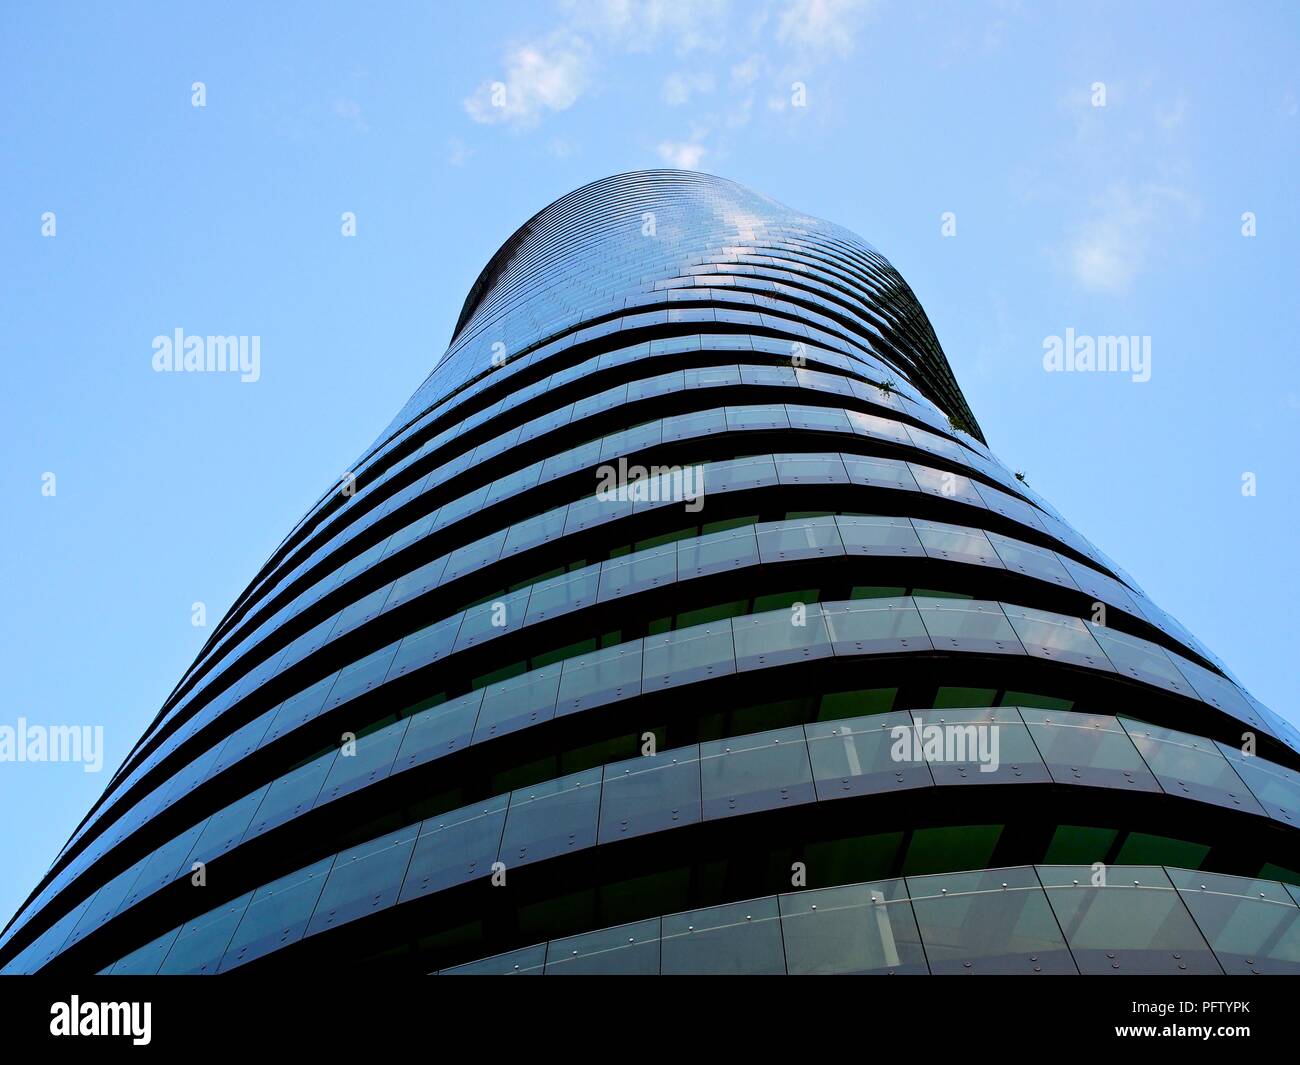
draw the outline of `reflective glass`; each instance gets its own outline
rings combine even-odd
[[[1024,654],[1024,650],[1009,620],[998,603],[972,600],[934,599],[917,596],[913,598],[920,612],[928,634],[937,650],[956,650],[980,653]]]
[[[331,855],[323,860],[256,889],[237,927],[221,961],[218,971],[225,972],[298,941],[303,936],[335,858]]]
[[[897,518],[866,516],[841,516],[834,519],[840,532],[845,551],[850,555],[923,557],[925,551],[911,522],[905,518]]]
[[[709,820],[815,801],[815,795],[806,741],[802,728],[794,727],[703,743],[700,748],[700,761],[704,818]]]
[[[918,751],[925,756],[936,785],[994,784],[1016,782],[1046,783],[1052,778],[1016,708],[993,708],[951,708],[911,711],[914,727],[911,735],[898,734],[900,754],[909,750],[914,758]]]
[[[597,834],[597,817],[600,803],[602,770],[598,767],[559,779],[546,781],[511,793],[499,860],[512,867],[594,846]]]
[[[737,670],[751,670],[828,657],[832,654],[830,638],[818,603],[799,603],[786,610],[778,610],[734,618],[732,624]]]
[[[395,904],[410,860],[420,826],[415,824],[339,852],[321,890],[320,898],[308,923],[305,935],[313,935]]]
[[[412,858],[401,890],[400,901],[404,902],[488,875],[500,849],[509,795],[500,796],[425,820],[421,825]]]
[[[422,711],[412,716],[394,763],[394,772],[404,771],[464,748],[469,745],[483,697],[483,689],[479,689]]]
[[[1071,974],[1078,971],[1032,867],[1012,868],[905,878],[931,970],[936,974]]]
[[[483,701],[476,725],[472,742],[477,743],[550,720],[554,715],[562,664],[556,663],[485,687]]]
[[[184,924],[178,934],[158,971],[159,975],[212,974],[217,971],[226,948],[253,895],[248,893],[230,903],[218,907]]]
[[[547,947],[545,969],[545,975],[656,975],[660,972],[660,918],[647,920],[552,941]]]
[[[1046,866],[1037,868],[1049,900],[1082,974],[1141,974],[1220,973],[1221,969],[1165,872],[1158,867],[1112,866],[1094,874],[1092,867]]]
[[[933,646],[913,600],[909,597],[885,597],[877,599],[823,603],[822,611],[836,656],[930,650]]]
[[[600,807],[599,843],[603,844],[700,821],[702,816],[699,748],[692,746],[638,757],[606,765],[603,772],[603,789]]]
[[[925,974],[929,972],[912,908],[901,881],[895,880],[779,895],[783,942],[789,974]]]
[[[1172,795],[1184,795],[1196,800],[1267,816],[1264,811],[1214,742],[1197,736],[1136,721],[1121,719],[1120,724],[1124,727],[1147,765],[1166,792]]]
[[[711,907],[662,918],[661,972],[666,975],[786,974],[778,906],[775,897],[740,903]]]
[[[1113,668],[1086,625],[1081,619],[1018,606],[1004,605],[1005,612],[1027,652],[1034,656],[1110,672]]]
[[[402,719],[343,746],[333,764],[316,801],[316,806],[320,806],[368,786],[388,776],[393,767],[395,757],[410,723],[409,719]]]
[[[630,697],[640,693],[642,681],[642,640],[638,639],[564,660],[555,711],[557,717]]]
[[[1054,780],[1060,783],[1160,793],[1161,789],[1119,721],[1111,716],[1021,707],[1020,712]]]
[[[1230,974],[1300,974],[1300,908],[1280,883],[1171,868],[1167,873],[1225,971]]]
[[[914,726],[911,716],[903,711],[837,721],[814,722],[804,726],[817,797],[821,801],[861,794],[873,794],[933,785],[933,778],[925,760],[912,744],[900,745],[897,740]]]
[[[736,670],[734,648],[730,621],[725,620],[649,636],[644,639],[642,691],[648,692],[700,681],[706,678],[733,674]]]

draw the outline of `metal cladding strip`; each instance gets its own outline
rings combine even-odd
[[[1095,662],[1135,655],[1121,676],[1155,662],[1164,680],[1138,679],[1177,694],[1300,752],[1300,733],[1244,691],[1218,659],[990,451],[916,295],[884,256],[854,234],[724,179],[696,173],[654,170],[605,177],[553,202],[519,228],[485,266],[466,298],[447,351],[392,422],[354,464],[355,493],[331,486],[297,523],[231,608],[28,900],[0,936],[0,964],[73,931],[88,884],[103,885],[175,800],[198,813],[220,777],[192,769],[295,690],[334,678],[345,687],[386,640],[460,609],[477,567],[542,590],[544,573],[522,569],[533,556],[570,566],[614,559],[630,529],[675,534],[638,503],[625,514],[593,516],[590,477],[618,457],[704,461],[737,495],[711,487],[695,536],[740,519],[747,439],[773,469],[756,493],[767,519],[800,513],[816,491],[791,470],[823,463],[845,473],[830,479],[906,520],[935,565],[964,561],[984,565],[989,597],[1052,583],[1116,608],[1129,633],[1102,634],[1076,618],[1061,622],[1094,642],[1116,639]],[[759,556],[751,578],[757,598],[785,580],[784,559]],[[998,616],[1017,633],[1043,624],[1033,611],[1009,605]],[[511,554],[504,542],[550,522],[559,526]],[[978,532],[986,562],[963,558],[956,541]],[[560,632],[564,619],[510,633],[521,647],[536,633]],[[609,607],[600,602],[566,614],[577,628]],[[429,684],[460,669],[451,655],[429,668]],[[265,757],[286,758],[286,770],[305,753],[287,741]],[[708,399],[714,382],[747,397]],[[1056,656],[1066,686],[1080,663]],[[781,390],[778,404],[761,403],[764,386]],[[868,468],[906,471],[874,480]],[[1044,662],[1061,649],[1046,639]],[[525,667],[545,649],[524,650]]]
[[[813,660],[883,654],[976,653],[1025,656],[1128,677],[1145,686],[1193,698],[1191,664],[1162,656],[1156,646],[1066,616],[999,603],[907,597],[807,604],[806,626],[792,628],[789,610],[777,610],[696,626],[575,657],[481,688],[401,720],[363,738],[353,759],[333,751],[255,789],[146,854],[88,899],[92,907],[60,944],[43,943],[44,962],[176,879],[187,877],[193,860],[220,857],[339,798],[472,745],[488,742],[577,713],[601,710],[651,692],[720,676]],[[1141,734],[1122,744],[1126,751],[1153,737],[1177,744],[1184,758],[1199,746],[1231,783],[1218,788],[1223,804],[1294,827],[1300,818],[1300,806],[1279,806],[1269,798],[1279,781],[1295,790],[1300,774],[1255,756],[1248,772],[1230,748],[1174,730],[1141,724]],[[463,624],[435,625],[417,634],[416,653],[405,656],[398,645],[381,656],[388,676],[429,659],[429,633],[449,650]],[[912,711],[918,717],[937,714],[951,721],[965,714],[1020,727],[1022,710],[1003,722],[1003,709]],[[1093,730],[1108,716],[1046,711],[1040,726],[1077,718]],[[863,719],[873,732],[897,722],[898,713]],[[1263,782],[1258,803],[1240,774]],[[691,663],[674,680],[673,661],[686,653]],[[1189,794],[1183,780],[1166,781],[1169,794]],[[1117,779],[1102,785],[1133,786],[1133,778]],[[1065,776],[1063,783],[1099,783]],[[291,811],[284,794],[298,795]]]
[[[961,730],[996,730],[1006,757],[992,769],[1002,775],[987,782],[1019,785],[1080,784],[1148,795],[1180,796],[1261,817],[1267,813],[1216,743],[1191,735],[1101,715],[1006,706],[904,711],[790,727],[677,748],[585,770],[449,810],[310,863],[193,918],[109,963],[107,970],[135,974],[152,961],[153,971],[199,973],[225,971],[377,911],[364,897],[382,898],[382,908],[422,899],[489,874],[496,861],[514,868],[663,831],[798,805],[927,788],[964,787],[990,763],[973,749],[964,763],[946,763],[923,752],[920,738],[902,762],[889,757],[897,746],[943,721]],[[302,913],[276,912],[276,934],[269,939],[238,931],[244,914],[256,902],[290,888],[313,887],[296,904]],[[1183,782],[1190,756],[1217,766],[1216,786],[1191,793]],[[1076,731],[1104,752],[1105,768],[1080,776]],[[187,949],[187,939],[214,926],[225,932],[205,945],[203,966]],[[376,745],[402,763],[403,736],[377,738]],[[480,847],[466,850],[462,829],[487,824]],[[654,810],[640,803],[646,778],[657,778]],[[22,963],[40,968],[58,954],[37,949]],[[78,940],[93,903],[70,933],[65,948]],[[349,879],[361,880],[360,896],[347,897]],[[380,878],[356,869],[380,868],[398,859]]]

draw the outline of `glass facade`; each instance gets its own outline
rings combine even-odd
[[[243,592],[0,939],[0,972],[218,973],[243,968],[377,964],[417,971],[560,973],[1292,972],[1297,964],[1294,920],[1300,869],[1300,734],[1243,688],[1221,661],[990,451],[919,302],[889,262],[857,236],[717,177],[649,170],[597,181],[547,206],[504,243],[470,289],[447,352],[378,439],[297,523]]]

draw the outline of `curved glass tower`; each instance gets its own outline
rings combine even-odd
[[[716,176],[649,170],[598,180],[545,207],[503,245],[472,286],[447,353],[378,440],[297,524],[239,598],[0,940],[4,972],[163,973],[374,967],[413,972],[1274,972],[1300,969],[1300,736],[1241,687],[1218,659],[990,451],[917,298],[885,258],[855,235]]]

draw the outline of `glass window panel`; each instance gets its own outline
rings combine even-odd
[[[670,543],[606,561],[600,567],[599,601],[603,602],[674,582],[677,578],[677,544]]]
[[[338,621],[331,633],[332,639],[358,628],[378,615],[381,611],[394,586],[390,583],[370,592],[347,607],[340,613]]]
[[[601,565],[595,564],[573,572],[561,574],[532,585],[524,624],[529,625],[580,609],[596,601],[601,575]]]
[[[404,902],[490,874],[499,851],[509,798],[506,794],[428,819],[422,824],[399,900]]]
[[[1264,811],[1213,741],[1186,733],[1122,718],[1119,723],[1124,727],[1149,768],[1165,791],[1173,795],[1184,795],[1197,800],[1266,816]]]
[[[219,971],[225,972],[301,940],[317,903],[329,872],[335,860],[334,854],[320,861],[256,889],[221,960]]]
[[[1112,716],[1020,707],[1020,712],[1054,780],[1058,783],[1143,791],[1159,793],[1161,789],[1118,720]]]
[[[1128,589],[1118,581],[1101,573],[1094,569],[1063,554],[1058,554],[1060,561],[1080,589],[1095,600],[1117,607],[1137,617],[1143,617]]]
[[[383,682],[390,668],[399,646],[397,641],[343,668],[325,703],[325,710],[330,710],[375,688]]]
[[[159,970],[159,975],[213,974],[217,972],[220,962],[234,931],[242,917],[252,896],[251,892],[231,902],[216,908],[184,924],[179,932]]]
[[[443,555],[405,574],[394,582],[391,592],[384,605],[385,611],[391,610],[424,594],[437,587],[441,582],[448,560],[448,556]]]
[[[827,454],[779,455],[773,457],[781,484],[847,484],[849,480],[842,460],[836,452]]]
[[[903,445],[913,444],[904,426],[895,421],[856,411],[846,411],[854,432],[863,436],[884,440]]]
[[[801,728],[795,727],[703,743],[700,749],[703,810],[705,819],[709,820],[814,801],[815,795],[805,736]]]
[[[786,974],[778,906],[775,898],[766,898],[708,908],[662,917],[661,973],[667,975]]]
[[[504,476],[493,482],[490,486],[484,501],[484,506],[490,506],[505,499],[513,498],[535,486],[540,478],[542,463],[539,461],[523,469]]]
[[[204,821],[192,826],[157,849],[141,863],[139,874],[122,902],[118,912],[123,912],[147,896],[171,883],[176,878],[178,865],[190,851],[208,823]]]
[[[1088,629],[1101,647],[1112,665],[1119,674],[1195,699],[1194,692],[1159,646],[1111,628],[1088,621]]]
[[[1158,867],[1112,866],[1104,870],[1105,886],[1094,886],[1092,867],[1044,866],[1038,869],[1050,903],[1082,974],[1172,974],[1221,973],[1221,969],[1164,871]]]
[[[545,975],[658,975],[660,968],[660,919],[656,918],[551,941],[547,948]]]
[[[910,736],[899,735],[900,753],[909,752],[914,757],[919,750],[925,757],[937,785],[995,784],[1021,782],[1046,783],[1052,778],[1016,708],[993,708],[950,708],[911,711],[915,728]]]
[[[435,521],[434,530],[441,530],[450,526],[479,511],[483,506],[489,489],[489,485],[483,485],[449,502],[440,509]],[[431,486],[439,480],[437,473],[430,481]],[[470,456],[465,456],[466,461]]]
[[[600,810],[599,840],[601,844],[698,822],[702,819],[699,748],[692,746],[609,764],[604,767],[603,788]]]
[[[388,679],[394,679],[429,665],[447,656],[451,652],[464,617],[463,613],[442,619],[427,627],[407,636],[401,641],[388,673]]]
[[[394,772],[404,771],[468,746],[470,742],[483,697],[483,689],[478,689],[413,715],[394,762]]]
[[[645,637],[644,646],[642,690],[648,692],[695,682],[706,678],[734,674],[736,666],[731,624],[728,619]]]
[[[964,503],[982,509],[987,509],[982,499],[974,488],[974,482],[968,477],[952,472],[944,471],[909,462],[909,467],[921,492]]]
[[[1004,605],[1005,612],[1027,652],[1033,656],[1111,672],[1113,668],[1085,623],[1078,618],[1018,606]]]
[[[907,878],[907,888],[933,974],[1070,974],[1078,972],[1045,896],[1032,869],[1024,867]]]
[[[441,581],[442,585],[481,569],[494,562],[501,556],[507,533],[507,529],[501,529],[478,540],[458,548],[449,554],[446,568]]]
[[[562,664],[558,662],[484,687],[484,696],[472,742],[478,743],[550,720],[554,715]]]
[[[186,854],[177,856],[169,871],[168,880],[189,875],[193,872],[195,863],[209,863],[235,847],[243,838],[270,785],[264,785],[228,805],[210,817]]]
[[[795,604],[789,609],[776,610],[732,619],[736,665],[739,670],[755,669],[832,656],[829,634],[819,603]]]
[[[530,588],[524,588],[468,608],[465,612],[456,637],[454,651],[458,652],[479,645],[506,633],[515,631],[522,627],[525,621],[530,593]]]
[[[280,706],[261,743],[264,746],[313,719],[324,706],[326,698],[337,680],[339,673],[335,672],[290,697]]]
[[[678,567],[679,579],[703,576],[758,564],[759,558],[754,526],[747,526],[708,534],[682,541],[678,545]]]
[[[782,405],[754,405],[752,406],[727,406],[726,411],[726,426],[729,431],[744,430],[760,430],[788,428],[789,422]]]
[[[299,816],[313,806],[337,752],[329,753],[293,770],[272,782],[255,815],[244,839],[253,839],[272,828]]]
[[[241,727],[231,734],[221,748],[219,755],[204,779],[210,779],[256,750],[269,728],[280,707],[273,707]]]
[[[912,523],[928,557],[964,563],[988,566],[1001,569],[1003,565],[988,538],[982,530],[912,518]]]
[[[971,600],[935,599],[917,596],[912,598],[920,612],[928,634],[937,650],[956,650],[980,653],[1024,654],[1024,650],[1014,629],[997,602]]]
[[[556,706],[556,717],[634,696],[640,693],[643,663],[642,640],[640,639],[564,660]]]
[[[542,975],[545,967],[547,947],[545,943],[440,970],[440,975],[484,975],[488,976],[505,975]]]
[[[822,610],[836,656],[930,650],[933,646],[913,600],[909,597],[885,597],[876,599],[823,603]]]
[[[563,534],[568,508],[566,506],[536,515],[509,527],[501,554],[501,558],[506,558],[558,538]]]
[[[901,880],[804,891],[779,896],[784,949],[790,975],[827,974],[925,974],[929,972],[914,915]]]
[[[313,935],[393,905],[397,900],[420,827],[417,823],[338,853],[322,889],[319,901],[308,924],[305,935]]]
[[[341,747],[338,758],[333,763],[315,805],[320,806],[368,786],[387,777],[393,767],[395,758],[411,719],[403,719],[356,739],[354,753],[349,755],[350,745]]]
[[[574,502],[568,507],[564,529],[565,536],[618,519],[628,517],[633,513],[633,500],[649,495],[651,482],[643,480],[631,484],[612,486],[608,492],[594,495]]]
[[[786,404],[786,412],[792,428],[831,432],[852,433],[853,427],[847,411],[836,408],[825,408],[791,404]]]
[[[1039,518],[1039,512],[1032,505],[1005,492],[978,482],[971,482],[990,510],[1035,530],[1043,530],[1043,525]]]
[[[720,408],[667,417],[663,419],[663,443],[667,443],[723,433],[728,429],[724,413]]]
[[[111,879],[96,892],[67,939],[61,946],[64,950],[81,941],[116,914],[137,880],[147,860],[142,859]]]
[[[843,453],[841,456],[851,481],[856,484],[914,492],[920,489],[908,464],[902,461],[882,458],[870,458]]]
[[[834,517],[823,517],[761,523],[755,527],[761,561],[765,563],[821,557],[839,556],[845,553]]]
[[[602,770],[597,768],[517,790],[511,794],[500,857],[508,866],[517,866],[593,846],[596,842],[598,809],[600,803]]]
[[[138,975],[151,976],[156,974],[179,934],[181,928],[177,927],[122,958],[110,967],[109,975]]]
[[[766,486],[773,486],[779,483],[774,461],[771,456],[754,456],[740,459],[710,463],[704,467],[704,477],[708,492],[736,491]]]
[[[1201,700],[1229,715],[1265,731],[1269,731],[1264,722],[1245,699],[1240,690],[1228,679],[1170,652],[1169,658],[1192,686]]]
[[[1218,747],[1269,815],[1276,820],[1295,826],[1300,826],[1300,775],[1293,770],[1254,755],[1245,755],[1240,750],[1218,742]]]
[[[1280,883],[1171,868],[1166,871],[1227,974],[1300,974],[1300,909]]]
[[[920,751],[911,744],[903,746],[897,742],[902,730],[912,730],[912,718],[906,712],[889,712],[883,714],[838,721],[814,722],[804,726],[817,797],[821,801],[864,794],[873,794],[934,785],[931,773]]]
[[[867,516],[841,516],[834,519],[840,532],[845,551],[848,555],[923,557],[924,549],[911,522],[905,518],[898,518]]]
[[[1060,560],[1054,552],[988,531],[987,539],[991,542],[1001,561],[1009,570],[1073,590],[1078,588]]]

